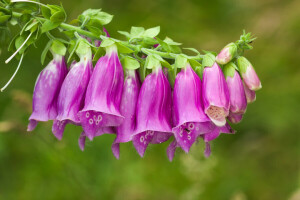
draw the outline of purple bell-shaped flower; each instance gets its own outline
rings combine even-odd
[[[120,154],[120,147],[119,143],[122,143],[131,141],[133,135],[136,127],[136,107],[139,95],[140,87],[141,83],[137,73],[135,70],[126,70],[126,76],[124,82],[123,90],[122,94],[122,98],[120,106],[120,112],[125,118],[123,122],[120,126],[116,127],[116,136],[117,136],[114,142],[113,141],[112,149],[113,153],[116,158],[119,158]]]
[[[247,103],[251,103],[255,101],[256,99],[256,95],[255,91],[249,89],[243,81],[243,83],[244,89],[247,101]]]
[[[57,116],[57,100],[61,86],[66,75],[68,70],[67,69],[64,58],[63,56],[53,53],[53,60],[42,70],[37,79],[34,90],[33,95],[33,101],[32,105],[33,111],[29,119],[30,120],[27,131],[33,131],[39,121],[43,121],[54,120]]]
[[[220,68],[216,62],[210,67],[206,67],[204,68],[203,77],[203,88],[202,95],[203,93],[204,110],[205,112],[212,121],[213,122],[218,126],[224,126],[226,122],[226,117],[228,116],[229,112],[230,104],[229,97],[229,93],[226,81],[221,69]]]
[[[148,75],[142,84],[138,100],[137,107],[136,115],[137,121],[137,126],[135,134],[133,138],[133,143],[137,151],[142,158],[147,147],[151,143],[160,143],[164,142],[169,139],[172,134],[171,113],[172,105],[171,88],[169,83],[166,77],[163,72],[162,68],[160,64],[158,64],[152,69],[152,73]]]
[[[63,83],[59,94],[58,101],[58,115],[56,119],[53,123],[52,131],[55,136],[59,139],[61,139],[63,135],[64,129],[67,123],[71,123],[76,125],[80,125],[79,111],[83,106],[86,89],[89,82],[92,71],[92,54],[91,50],[89,46],[87,47],[83,44],[78,46],[81,48],[87,48],[84,54],[77,53],[80,58],[80,62],[73,62],[70,68],[70,70],[65,79]]]
[[[236,71],[236,67],[234,63],[231,62],[224,66],[224,73],[229,92],[230,100],[230,112],[233,113],[241,114],[245,113],[247,106],[247,100],[246,98],[242,80],[241,79],[238,72]]]
[[[213,125],[210,119],[206,115],[203,110],[203,105],[201,95],[201,80],[197,74],[196,74],[188,63],[177,75],[175,81],[173,95],[173,106],[174,124],[175,126],[172,130],[174,134],[175,138],[177,142],[182,148],[186,152],[188,152],[190,148],[200,134],[208,133],[212,128],[211,126]]]
[[[98,60],[88,86],[86,94],[84,108],[80,112],[80,116],[81,124],[85,133],[87,137],[91,140],[95,137],[97,132],[100,127],[111,126],[119,126],[123,122],[124,118],[121,114],[119,109],[120,107],[124,77],[123,73],[123,69],[118,57],[117,47],[114,43],[110,46],[106,47],[106,55]]]

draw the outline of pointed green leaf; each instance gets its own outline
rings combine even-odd
[[[154,27],[146,30],[145,31],[143,35],[146,37],[148,37],[153,38],[159,34],[160,30],[160,26],[156,26],[158,27]]]
[[[50,40],[47,44],[42,52],[41,57],[41,64],[43,65],[47,54],[51,46],[52,42],[52,40]]]
[[[132,70],[136,70],[136,69],[140,68],[140,63],[135,59],[131,57],[127,56],[126,56],[122,59],[121,63],[122,61],[122,65],[124,69]]]

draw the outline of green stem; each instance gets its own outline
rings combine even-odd
[[[178,54],[165,52],[158,51],[158,50],[143,48],[142,49],[140,45],[129,44],[128,42],[122,41],[121,43],[129,48],[134,50],[136,52],[141,51],[146,54],[153,53],[151,54],[156,54],[164,58],[171,59],[175,59]],[[75,31],[79,34],[89,37],[89,38],[94,39],[101,40],[100,35],[98,36],[88,31],[84,30],[80,27],[71,25],[66,23],[62,23],[58,26],[61,28],[68,31]],[[16,18],[20,18],[22,15],[22,13],[16,12],[12,12],[12,16]],[[189,56],[190,59],[201,60],[202,60],[202,55],[199,55],[195,56]],[[48,20],[42,17],[34,17],[38,20],[42,22],[46,22],[44,21]]]

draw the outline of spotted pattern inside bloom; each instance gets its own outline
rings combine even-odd
[[[149,144],[152,140],[155,132],[151,130],[147,130],[147,131],[140,133],[133,137],[133,144],[140,156],[143,157],[146,149]]]
[[[80,118],[81,124],[86,135],[90,140],[94,140],[93,139],[96,135],[99,129],[99,128],[103,127],[116,126],[120,125],[123,121],[124,118],[117,116],[112,115],[101,112],[98,112],[91,110],[87,111],[81,111],[80,114]]]
[[[224,126],[226,122],[226,119],[225,119],[227,115],[224,109],[220,107],[216,106],[211,106],[207,109],[206,113],[211,120],[218,126]]]
[[[52,131],[55,137],[60,140],[62,139],[64,130],[66,125],[68,122],[68,120],[61,120],[63,121],[58,120],[54,120],[52,128]]]

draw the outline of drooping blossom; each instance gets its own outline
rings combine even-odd
[[[232,60],[235,55],[237,51],[237,45],[234,43],[229,43],[231,44],[226,45],[216,57],[216,62],[220,64],[226,64]]]
[[[57,100],[62,83],[68,71],[66,66],[64,57],[57,54],[53,54],[53,60],[42,70],[37,79],[36,82],[33,94],[33,98],[32,107],[33,111],[29,119],[30,120],[27,131],[33,131],[39,121],[43,121],[54,120],[57,116]]]
[[[243,81],[243,83],[244,89],[247,101],[247,103],[251,103],[255,101],[256,99],[256,95],[255,91],[249,89]]]
[[[237,61],[238,67],[242,76],[244,82],[249,89],[254,91],[259,90],[262,86],[260,81],[252,65],[245,57],[241,56],[237,59]]]
[[[182,148],[186,152],[188,152],[190,148],[200,134],[208,133],[212,128],[212,124],[211,120],[207,117],[203,110],[203,103],[201,98],[201,94],[202,90],[201,80],[197,74],[196,74],[188,63],[177,75],[175,81],[173,93],[173,104],[174,126],[175,126],[172,130],[174,134],[175,138],[177,142]]]
[[[90,77],[92,73],[92,54],[90,48],[87,53],[79,56],[81,61],[77,62],[73,62],[67,75],[63,83],[59,94],[58,101],[58,115],[53,123],[52,130],[53,134],[59,139],[61,139],[63,135],[64,129],[67,123],[71,123],[76,125],[80,125],[80,121],[78,112],[82,109],[87,86],[89,82]]]
[[[96,65],[88,86],[85,98],[85,102],[84,107],[80,112],[80,119],[82,127],[87,137],[91,140],[95,137],[97,132],[100,127],[111,126],[119,126],[123,122],[124,118],[121,114],[119,109],[120,107],[123,84],[124,77],[123,73],[123,69],[118,57],[117,46],[114,44],[106,48],[106,55],[99,59]]]
[[[227,122],[224,126],[220,127],[217,126],[213,124],[205,124],[209,127],[206,128],[211,130],[210,131],[204,134],[202,134],[198,135],[196,139],[199,138],[203,138],[205,145],[204,155],[207,157],[211,154],[210,140],[211,141],[217,138],[221,133],[230,134],[234,134],[235,132],[230,126]],[[176,139],[175,138],[170,144],[167,149],[167,155],[169,160],[172,161],[175,155],[175,153],[176,149],[180,147],[182,148],[180,144],[178,143]]]
[[[210,67],[206,67],[204,68],[203,77],[203,91],[202,91],[204,106],[204,110],[205,112],[212,121],[213,122],[218,126],[224,126],[226,122],[226,117],[228,116],[229,112],[230,104],[229,97],[229,93],[226,81],[222,71],[216,62]]]
[[[240,114],[244,114],[246,110],[247,106],[247,101],[242,81],[236,69],[237,68],[234,63],[231,62],[224,66],[224,73],[229,92],[230,106],[230,111],[231,113]]]
[[[126,72],[122,94],[122,98],[120,106],[120,111],[121,115],[125,117],[124,121],[121,125],[116,127],[116,136],[117,136],[114,142],[113,141],[112,149],[113,153],[116,158],[119,158],[120,154],[120,147],[119,143],[122,143],[131,141],[133,135],[136,127],[136,107],[138,99],[141,84],[137,73],[135,70],[126,70]]]
[[[242,120],[243,116],[243,114],[239,113],[234,113],[230,112],[227,118],[229,121],[235,124],[240,122]]]
[[[169,139],[172,134],[172,130],[171,111],[172,107],[171,88],[169,83],[166,77],[163,72],[161,65],[153,67],[152,73],[147,76],[142,84],[137,104],[136,112],[137,126],[135,134],[133,138],[133,143],[137,151],[142,158],[147,147],[151,143],[160,143],[164,142]]]

